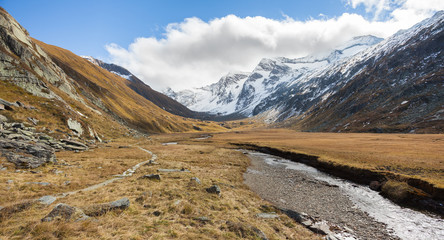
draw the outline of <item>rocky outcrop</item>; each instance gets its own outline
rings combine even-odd
[[[72,221],[79,221],[84,220],[88,218],[80,208],[74,207],[67,205],[68,204],[58,203],[53,209],[53,210],[42,219],[40,220],[43,222],[48,222],[57,220]]]
[[[32,127],[28,127],[24,124],[15,122],[10,123],[6,122],[0,122],[0,153],[10,162],[15,164],[16,168],[27,169],[33,169],[49,163],[57,163],[55,151],[65,150],[72,151],[84,151],[90,148],[89,146],[83,143],[71,139],[57,140],[50,136],[44,133],[38,132]]]
[[[99,216],[104,214],[110,211],[121,209],[122,210],[126,209],[130,206],[130,202],[128,198],[123,198],[112,202],[101,204],[94,205],[87,207],[83,209],[86,215],[91,216]]]

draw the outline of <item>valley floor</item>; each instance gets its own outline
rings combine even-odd
[[[16,171],[13,165],[0,158],[1,164],[7,168],[0,172],[0,206],[4,207],[0,212],[0,235],[2,239],[58,239],[62,238],[81,239],[174,239],[211,239],[260,238],[265,235],[270,239],[316,239],[322,236],[313,233],[262,199],[244,183],[244,174],[250,164],[250,158],[236,149],[244,147],[301,157],[309,162],[311,156],[320,166],[337,166],[343,170],[345,165],[353,170],[365,170],[364,173],[376,173],[389,179],[387,186],[408,185],[410,179],[418,179],[433,186],[432,190],[438,191],[444,187],[444,135],[305,133],[276,129],[220,133],[211,133],[210,139],[201,134],[176,134],[154,135],[149,139],[115,139],[111,143],[83,152],[57,152],[58,165],[52,164],[37,169]],[[127,197],[131,203],[128,209],[111,211],[82,221],[61,221],[45,222],[41,221],[59,202],[87,210],[91,205],[113,201]],[[120,178],[96,189],[80,191],[60,198],[48,205],[35,203],[22,205],[17,204],[45,196],[75,191],[115,178]],[[152,155],[142,149],[148,150],[157,156],[155,163],[141,165],[131,176],[121,177],[122,173],[139,163],[152,159]],[[216,184],[221,190],[220,196],[206,190]],[[149,174],[160,174],[160,181],[140,177]],[[263,218],[261,214],[277,212],[278,218]],[[427,193],[417,185],[415,190],[432,198],[433,193]],[[161,169],[184,169],[177,172],[165,171]],[[201,183],[190,179],[197,177]]]

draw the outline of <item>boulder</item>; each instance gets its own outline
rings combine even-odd
[[[227,221],[226,224],[229,231],[233,232],[241,238],[246,239],[255,239],[268,240],[268,239],[264,233],[259,229],[253,226],[244,223]]]
[[[57,198],[53,196],[49,195],[45,196],[44,196],[38,199],[37,201],[42,204],[45,205],[49,205],[53,203],[53,202],[57,200]]]
[[[81,135],[83,134],[83,129],[81,124],[77,121],[70,118],[69,118],[67,122],[68,128],[76,133],[76,134]]]
[[[188,170],[183,168],[181,169],[159,169],[156,171],[161,172],[191,172]]]
[[[8,118],[3,115],[0,114],[0,123],[7,122],[8,120]],[[1,110],[1,105],[0,108]]]
[[[200,127],[193,125],[193,129],[198,131],[202,131],[202,129]]]
[[[83,209],[84,213],[89,216],[99,216],[104,214],[110,211],[121,209],[122,210],[126,209],[130,206],[130,202],[128,198],[123,198],[109,203],[99,204],[94,205],[87,207]]]
[[[71,145],[79,147],[87,148],[88,147],[84,144],[80,142],[72,140],[66,139],[62,139],[61,142],[68,144],[66,145]]]
[[[0,150],[3,154],[2,155],[6,157],[8,161],[14,163],[17,168],[36,168],[44,164],[48,163],[57,162],[52,148],[42,144],[33,144],[26,142],[18,140],[14,140],[0,139]],[[8,137],[13,135],[13,139],[15,134],[10,134]]]
[[[6,218],[12,215],[13,214],[18,213],[30,208],[35,202],[35,200],[29,200],[25,201],[8,206],[4,207],[1,209],[0,210],[0,221],[1,223],[2,219]]]
[[[259,218],[267,219],[271,219],[280,218],[278,217],[280,216],[275,213],[259,213],[255,215]]]
[[[190,180],[190,184],[193,185],[201,185],[201,183],[200,179],[196,177],[192,177]]]
[[[218,185],[214,185],[206,189],[207,192],[213,194],[220,194],[221,192],[221,191]]]
[[[145,175],[138,178],[141,179],[145,179],[156,180],[160,181],[161,179],[160,175],[156,174],[148,174],[150,175]]]
[[[27,120],[31,122],[33,125],[37,125],[39,121],[39,120],[36,119],[31,117],[28,117]]]
[[[50,183],[46,182],[26,182],[26,184],[32,184],[44,186],[47,186],[52,185]]]
[[[79,221],[88,219],[88,216],[84,214],[84,212],[80,209],[81,208],[73,207],[66,204],[60,203],[55,206],[51,212],[42,219],[40,220],[43,222],[48,222],[56,220],[73,221]]]
[[[378,181],[371,181],[369,185],[370,189],[371,189],[375,191],[380,191],[382,186],[382,184]]]

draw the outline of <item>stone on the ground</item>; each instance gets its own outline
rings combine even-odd
[[[192,184],[195,184],[200,185],[201,183],[200,179],[196,177],[192,177],[190,180],[191,185]]]
[[[268,240],[268,239],[264,233],[259,229],[253,226],[244,223],[227,221],[226,223],[229,231],[233,232],[237,235],[242,238],[255,239]]]
[[[81,135],[83,134],[83,129],[81,124],[77,121],[70,118],[69,118],[67,122],[68,128],[76,133],[76,134]]]
[[[183,169],[159,169],[156,171],[161,172],[191,172],[187,169],[181,168]]]
[[[205,190],[209,193],[216,194],[220,194],[221,192],[221,191],[218,185],[214,185],[210,187]]]
[[[369,185],[370,189],[371,189],[375,191],[380,191],[382,186],[382,184],[378,181],[371,181]]]
[[[130,202],[128,198],[123,198],[109,203],[99,204],[89,206],[83,209],[85,214],[89,216],[99,216],[104,214],[110,211],[121,209],[123,210],[128,208],[130,206]]]
[[[46,182],[26,182],[26,184],[32,184],[44,186],[47,186],[52,185],[50,183]]]
[[[9,119],[5,116],[0,114],[0,123],[7,122],[8,120]]]
[[[30,208],[35,202],[35,200],[29,200],[22,202],[18,203],[8,206],[4,207],[1,209],[0,210],[0,220],[8,217],[12,215],[13,214],[18,213]]]
[[[39,120],[36,119],[31,117],[28,117],[27,120],[31,122],[33,125],[37,125],[39,121]]]
[[[160,175],[156,174],[148,174],[150,175],[145,175],[140,177],[139,179],[146,179],[155,180],[159,180],[160,182],[161,178]]]
[[[53,196],[49,195],[45,196],[44,196],[38,199],[37,201],[42,204],[45,205],[49,205],[53,203],[53,202],[57,200],[57,198]]]
[[[66,204],[60,203],[55,206],[51,212],[42,219],[40,220],[43,222],[48,222],[56,220],[74,221],[78,221],[85,220],[88,218],[80,208],[70,206]]]
[[[280,218],[278,217],[280,216],[275,213],[259,213],[255,215],[259,218],[267,219],[271,219]]]
[[[4,139],[0,139],[0,150],[9,162],[14,163],[17,168],[36,168],[44,164],[56,162],[54,151],[52,148],[42,144],[33,144],[21,141]]]
[[[194,220],[197,220],[201,222],[210,222],[211,220],[211,219],[205,216],[201,216],[199,217],[195,217]]]

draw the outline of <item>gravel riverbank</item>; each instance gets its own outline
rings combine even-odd
[[[248,171],[244,174],[245,182],[251,189],[264,199],[269,201],[279,208],[294,211],[298,213],[305,213],[317,221],[327,221],[333,231],[338,233],[339,239],[341,235],[352,235],[360,239],[400,239],[387,231],[386,225],[376,221],[366,213],[355,207],[355,205],[338,187],[316,179],[308,174],[290,169],[286,169],[284,165],[275,164],[271,165],[264,161],[264,154],[251,152],[248,155],[252,161]]]

